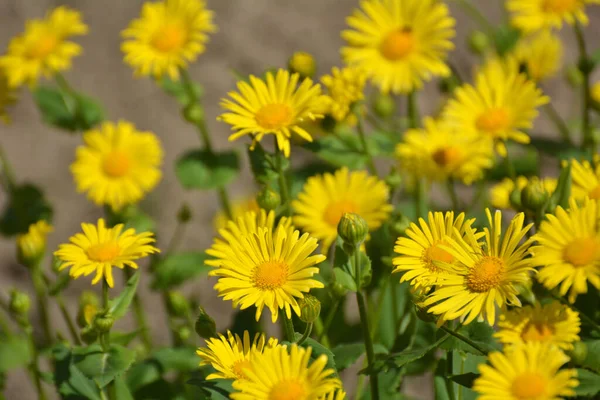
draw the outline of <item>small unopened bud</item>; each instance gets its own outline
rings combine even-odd
[[[388,118],[394,115],[396,111],[396,104],[394,98],[388,94],[378,93],[375,97],[372,106],[374,111],[376,115],[382,118]]]
[[[353,213],[345,213],[342,217],[337,228],[338,234],[346,246],[351,246],[344,250],[348,251],[352,246],[355,250],[359,246],[366,240],[368,233],[368,226],[365,220],[360,215]]]
[[[281,203],[281,198],[278,192],[275,191],[266,185],[259,193],[257,196],[257,202],[259,206],[263,209],[268,210],[266,211],[275,210]]]
[[[196,320],[195,325],[195,331],[201,338],[208,339],[212,338],[217,336],[216,328],[216,324],[213,318],[210,317],[205,311],[203,307],[199,306],[199,314]]]
[[[104,315],[96,314],[93,320],[93,327],[96,332],[100,334],[110,332],[111,329],[114,323],[114,318],[110,315],[106,314]]]
[[[308,294],[298,301],[301,311],[301,313],[299,317],[301,321],[307,323],[311,323],[315,322],[318,318],[320,314],[321,308],[321,304],[319,300],[314,296]]]
[[[490,45],[490,40],[488,36],[484,32],[480,31],[473,31],[468,37],[468,44],[473,53],[481,55],[485,53],[488,49]]]
[[[196,102],[192,102],[186,106],[183,110],[183,115],[185,120],[191,123],[196,125],[203,122],[204,118],[204,111],[202,106]]]
[[[31,304],[29,296],[25,293],[21,291],[17,290],[12,290],[10,294],[9,307],[10,311],[16,316],[21,317],[25,317],[28,313],[30,309]]]
[[[55,256],[53,256],[53,258],[51,266],[52,271],[56,274],[59,274],[61,271],[61,267],[63,263],[63,261],[57,257]]]
[[[338,299],[342,298],[348,293],[348,289],[345,287],[340,283],[336,281],[335,281],[331,283],[330,287],[331,293],[333,297]]]
[[[578,341],[573,343],[573,348],[565,353],[570,357],[572,362],[576,365],[582,365],[586,359],[588,354],[588,347],[585,342]]]
[[[391,232],[394,237],[404,236],[406,231],[410,226],[411,220],[407,216],[403,214],[399,214],[394,218],[390,227]]]
[[[92,326],[88,326],[83,328],[80,332],[81,339],[82,339],[84,343],[89,344],[90,344],[96,341],[98,337],[98,333]]]
[[[178,292],[169,292],[167,298],[167,305],[169,313],[175,316],[180,317],[186,316],[189,310],[189,303],[187,299],[186,299],[184,295]]]
[[[536,297],[532,289],[531,282],[528,283],[516,284],[515,287],[517,289],[519,297],[523,299],[524,301],[525,302],[532,305],[536,304]]]
[[[570,65],[566,70],[566,77],[571,86],[575,88],[579,87],[583,84],[584,80],[584,76],[580,69],[575,65]]]
[[[515,210],[519,211],[522,209],[521,198],[521,194],[522,190],[520,188],[516,187],[510,194],[509,196],[509,200],[511,207]]]
[[[293,73],[297,73],[303,78],[312,78],[316,71],[316,62],[313,56],[309,53],[299,51],[301,52],[295,52],[290,58],[288,62],[288,66],[289,70]]]
[[[177,214],[177,219],[180,223],[184,223],[184,224],[190,221],[192,217],[192,213],[191,210],[187,204],[183,204],[179,210]]]
[[[185,326],[182,326],[178,328],[177,333],[179,340],[183,342],[187,341],[190,337],[191,335],[191,331],[189,327]]]
[[[531,211],[536,211],[540,210],[545,207],[550,195],[544,187],[543,183],[539,179],[534,177],[535,178],[530,179],[526,186],[521,192],[521,206],[525,209]]]
[[[83,328],[87,326],[91,326],[97,313],[98,313],[98,309],[97,305],[89,303],[91,304],[86,304],[80,307],[77,316],[77,323],[79,327]]]

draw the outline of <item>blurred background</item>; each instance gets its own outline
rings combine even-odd
[[[175,178],[173,164],[175,159],[189,149],[201,146],[194,127],[181,118],[179,104],[150,80],[134,78],[131,69],[122,62],[120,31],[139,15],[143,0],[79,0],[63,1],[41,0],[0,0],[0,51],[4,51],[11,37],[22,32],[27,19],[43,17],[47,11],[62,4],[82,11],[84,21],[90,28],[89,35],[74,39],[84,47],[83,55],[75,58],[73,68],[64,74],[75,89],[95,98],[103,104],[108,119],[115,121],[121,119],[133,122],[138,129],[152,131],[160,137],[165,150],[164,175],[160,185],[142,202],[142,208],[156,220],[160,247],[164,247],[175,229],[177,212],[184,201],[192,208],[193,218],[184,234],[180,248],[202,250],[208,247],[214,234],[212,221],[219,208],[215,192],[185,191]],[[191,76],[205,88],[203,101],[212,138],[217,150],[233,147],[227,140],[229,127],[215,120],[220,113],[218,102],[236,82],[232,69],[245,73],[261,74],[267,67],[284,67],[294,51],[305,51],[314,55],[318,64],[318,76],[328,73],[333,65],[341,65],[339,50],[342,44],[339,32],[345,28],[345,19],[358,4],[357,0],[207,0],[208,7],[215,11],[218,32],[210,37],[206,52],[189,68]],[[13,122],[8,126],[0,124],[0,142],[13,166],[19,183],[31,182],[41,187],[54,207],[54,231],[49,238],[49,252],[79,229],[80,223],[96,221],[103,211],[87,201],[84,195],[76,193],[69,167],[81,138],[44,125],[29,93],[23,89],[17,105],[10,110]],[[468,35],[478,27],[453,0],[448,2],[457,24],[456,48],[450,55],[450,60],[465,78],[469,76],[478,57],[470,53],[466,44]],[[0,292],[5,293],[13,286],[32,293],[26,269],[17,263],[15,241],[0,238]],[[186,290],[193,292],[222,329],[230,324],[231,305],[216,298],[212,279],[200,279],[187,286]],[[578,106],[578,101],[563,74],[543,86],[561,115],[567,119]],[[142,273],[141,291],[145,305],[150,312],[154,341],[167,344],[168,336],[159,296],[148,296],[147,281]],[[33,389],[23,372],[10,375],[6,384],[6,399],[34,399]],[[244,155],[241,178],[228,188],[233,200],[252,195],[255,191]],[[600,41],[600,7],[590,6],[590,24],[584,29],[590,51],[597,48]],[[419,100],[422,113],[435,112],[441,104],[436,81],[427,85]],[[501,0],[474,1],[492,22],[502,21],[505,16]],[[562,29],[566,57],[562,68],[575,63],[577,51],[571,29]],[[73,284],[68,292],[71,302],[68,306],[74,314],[78,295],[90,287],[89,279],[81,279]],[[414,398],[426,399],[431,397],[430,384],[424,382],[406,387]],[[550,136],[557,136],[551,124],[542,117],[537,120],[535,131]],[[6,202],[6,195],[0,192],[0,207]],[[58,309],[52,308],[53,315],[58,315]],[[346,381],[349,391],[353,383]]]

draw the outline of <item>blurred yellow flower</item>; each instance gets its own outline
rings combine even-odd
[[[563,22],[572,25],[578,22],[586,25],[589,21],[585,11],[586,4],[600,3],[600,0],[507,0],[506,5],[507,10],[510,12],[512,25],[527,33],[550,28],[558,29],[562,28]]]
[[[377,86],[381,88],[382,92],[407,93],[421,88],[424,82],[436,76],[450,76],[450,70],[445,62],[448,51],[455,48],[451,40],[455,35],[455,20],[450,16],[448,8],[444,3],[434,0],[361,0],[359,9],[346,19],[350,29],[342,31],[342,38],[346,40],[347,46],[342,49],[342,55],[346,63],[364,70]]]
[[[314,58],[311,54],[306,52],[298,51],[293,54],[290,58],[288,62],[288,67],[291,73],[297,73],[303,78],[312,78],[316,71],[316,62]]]
[[[80,224],[84,233],[78,233],[70,238],[70,243],[60,245],[54,255],[63,262],[59,270],[63,270],[70,267],[69,275],[75,279],[81,276],[87,276],[95,272],[96,275],[91,284],[96,284],[103,278],[111,289],[114,285],[112,266],[122,269],[128,266],[137,270],[138,266],[135,260],[160,251],[152,245],[155,241],[151,232],[145,232],[137,234],[133,228],[123,231],[124,225],[119,224],[112,228],[107,228],[103,219],[99,219],[97,225],[85,223]]]
[[[252,136],[253,142],[251,148],[266,135],[271,134],[275,135],[278,147],[288,158],[290,153],[290,139],[292,132],[307,141],[312,141],[311,135],[301,127],[301,123],[310,120],[321,118],[326,105],[326,99],[321,94],[321,88],[310,79],[305,79],[298,85],[300,78],[298,74],[290,74],[287,70],[279,69],[275,76],[271,71],[267,72],[265,80],[250,75],[250,83],[240,81],[236,84],[239,92],[228,92],[231,99],[223,99],[220,106],[228,112],[221,115],[218,119],[231,125],[235,132],[228,139],[232,141],[246,135]]]
[[[89,199],[98,205],[110,205],[113,209],[118,210],[126,205],[135,203],[156,186],[162,175],[160,168],[163,156],[161,145],[156,135],[150,132],[138,132],[132,123],[120,121],[116,123],[104,122],[99,128],[88,131],[83,134],[85,144],[77,149],[76,158],[71,168],[79,192],[86,192]]]
[[[573,159],[571,162],[571,172],[572,180],[571,197],[579,201],[580,201],[588,197],[593,200],[597,200],[600,199],[600,163],[593,166],[586,160],[580,161]]]
[[[227,224],[229,220],[236,221],[239,217],[243,217],[248,211],[252,211],[256,213],[260,213],[260,208],[256,200],[256,196],[253,196],[233,202],[231,206],[232,218],[228,218],[226,212],[222,210],[218,211],[213,220],[213,226],[217,232],[227,227]]]
[[[524,65],[527,71],[527,75],[532,79],[539,82],[556,76],[561,66],[563,55],[563,47],[561,39],[555,34],[550,31],[542,31],[541,33],[519,40],[513,54],[519,64]]]
[[[15,90],[9,86],[8,82],[8,78],[1,67],[0,70],[0,120],[7,124],[10,122],[10,117],[6,109],[16,103],[17,99],[17,94]]]
[[[325,75],[320,80],[327,89],[329,102],[328,113],[337,121],[344,121],[351,111],[351,106],[355,103],[364,98],[364,88],[366,81],[366,74],[362,71],[356,68],[346,67],[341,69],[333,67],[330,75]]]
[[[492,186],[489,190],[489,197],[491,205],[495,208],[500,209],[511,209],[512,207],[510,199],[511,194],[516,189],[521,190],[528,184],[528,179],[523,176],[518,176],[515,181],[510,178],[505,178],[500,182]]]
[[[590,90],[590,95],[593,101],[600,104],[600,81],[593,84]]]
[[[53,227],[44,220],[39,221],[30,225],[27,233],[18,235],[16,239],[19,257],[22,262],[30,266],[34,263],[39,262],[43,256],[46,249],[47,235],[53,231]]]
[[[0,68],[4,68],[10,87],[16,87],[25,83],[34,85],[41,76],[50,77],[56,73],[70,68],[72,58],[82,53],[82,49],[77,43],[66,40],[72,36],[87,34],[88,28],[82,21],[80,13],[65,6],[56,8],[47,14],[46,18],[41,20],[31,20],[27,22],[25,32],[11,40],[6,54],[0,57]]]
[[[194,62],[198,56],[205,51],[205,46],[208,41],[208,33],[216,32],[216,27],[213,23],[213,12],[207,9],[204,0],[165,0],[144,3],[140,18],[133,20],[121,35],[125,39],[120,48],[125,55],[124,61],[132,67],[137,75],[160,77],[166,74],[173,80],[179,79],[179,68],[186,68],[188,63]]]

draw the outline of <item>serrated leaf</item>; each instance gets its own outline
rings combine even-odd
[[[487,323],[481,322],[473,322],[465,326],[462,326],[458,331],[458,333],[466,337],[487,352],[499,350],[500,346],[493,337],[494,331]],[[454,337],[451,337],[442,344],[440,348],[447,351],[458,350],[477,355],[482,355],[479,351],[463,341]],[[440,330],[438,334],[443,336],[444,332]]]
[[[584,369],[577,369],[577,378],[580,384],[574,389],[577,396],[593,396],[600,392],[600,375],[588,370]]]
[[[177,160],[176,165],[176,174],[183,187],[187,189],[201,189],[206,190],[224,187],[235,179],[239,172],[239,158],[236,152],[232,151],[220,152],[216,153],[211,151],[201,149],[192,151],[187,153]]]
[[[31,349],[28,340],[24,337],[16,336],[0,337],[0,373],[8,372],[13,369],[20,368],[28,365],[31,361]]]
[[[126,348],[118,345],[111,345],[109,351],[105,353],[99,344],[95,344],[87,347],[73,349],[73,365],[77,367],[85,376],[95,381],[101,389],[126,371],[134,362],[136,355],[135,351]]]
[[[30,184],[25,184],[20,186],[15,187],[10,195],[8,203],[0,219],[0,233],[6,236],[11,236],[27,232],[30,225],[40,220],[46,220],[51,223],[53,213],[52,208],[45,198],[41,190],[35,186]]]
[[[110,331],[110,343],[125,346],[127,346],[130,342],[139,337],[141,329],[137,329],[130,332],[120,332]]]
[[[342,285],[343,287],[352,292],[357,292],[356,284],[352,276],[345,271],[340,268],[335,267],[334,270],[335,281]]]
[[[318,157],[336,166],[341,167],[345,166],[352,169],[360,169],[366,164],[367,158],[357,135],[351,134],[341,134],[337,135],[328,135],[310,142],[304,143],[303,147],[315,153]]]
[[[355,363],[361,355],[365,354],[365,347],[364,343],[353,343],[349,344],[342,344],[335,347],[331,350],[335,358],[336,365],[339,372],[349,367]]]
[[[207,274],[212,268],[204,264],[207,258],[206,252],[186,252],[167,255],[158,262],[154,274],[154,279],[151,285],[153,289],[162,290],[169,290],[189,281],[199,275]]]
[[[179,347],[177,348],[162,348],[152,353],[151,358],[160,364],[164,372],[169,371],[187,372],[197,370],[199,362],[194,348],[184,347]]]
[[[119,319],[125,315],[130,304],[135,294],[137,287],[139,283],[140,276],[140,272],[138,269],[132,277],[128,280],[126,285],[117,297],[109,301],[109,312],[115,320]]]
[[[70,395],[75,394],[83,396],[85,399],[94,400],[102,400],[98,387],[92,380],[87,378],[76,366],[72,365],[69,368],[70,376],[68,380],[59,386],[60,393],[64,395]]]

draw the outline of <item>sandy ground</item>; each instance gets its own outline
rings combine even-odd
[[[134,79],[130,68],[122,62],[119,33],[139,12],[142,0],[80,0],[62,1],[40,0],[0,0],[0,49],[5,48],[11,36],[21,32],[25,19],[42,17],[47,10],[63,4],[80,9],[91,32],[78,41],[84,46],[84,55],[75,59],[73,69],[65,74],[74,88],[99,99],[103,103],[109,120],[124,119],[133,122],[140,129],[153,131],[161,138],[165,149],[164,179],[144,203],[144,208],[158,221],[160,239],[170,238],[175,226],[175,214],[184,200],[193,208],[194,219],[182,240],[181,249],[205,249],[213,235],[211,221],[218,207],[214,192],[185,192],[174,177],[173,162],[183,152],[200,144],[193,127],[182,121],[177,104],[147,79]],[[204,85],[209,127],[217,149],[231,148],[227,140],[229,128],[215,119],[219,112],[218,101],[235,83],[231,68],[248,73],[260,73],[267,66],[284,66],[292,51],[303,50],[315,55],[319,63],[319,73],[326,73],[331,66],[340,64],[339,49],[342,44],[339,33],[345,26],[344,19],[358,3],[354,0],[208,0],[208,4],[215,12],[219,32],[212,37],[207,51],[190,69],[192,76]],[[0,126],[0,141],[16,171],[19,182],[32,182],[42,187],[55,208],[55,231],[48,240],[50,250],[77,231],[82,221],[94,221],[102,213],[76,191],[68,168],[74,157],[74,150],[81,142],[80,138],[43,125],[29,93],[23,92],[19,103],[12,111],[14,123],[10,126]],[[27,273],[16,261],[14,242],[1,238],[0,243],[0,291],[4,296],[12,286],[31,291]],[[452,62],[468,77],[474,59],[465,49],[465,37],[476,26],[452,3],[452,13],[458,21],[457,49],[451,55]],[[216,298],[208,279],[192,283],[188,289],[199,295],[210,314],[219,316],[219,329],[229,324],[230,306]],[[566,116],[578,106],[563,80],[556,80],[543,88],[552,96],[559,111]],[[9,375],[5,392],[7,399],[34,399],[34,393],[23,372]],[[245,159],[240,179],[229,188],[233,198],[240,198],[254,191]],[[154,327],[164,326],[158,296],[148,296],[147,279],[142,278],[144,301],[149,310],[159,310],[151,317]],[[429,84],[419,102],[424,110],[434,110],[439,106],[435,84]],[[591,23],[585,32],[592,43],[597,43],[600,32],[600,6],[591,11]],[[78,294],[89,287],[89,280],[83,279],[69,289],[70,309],[74,312]],[[431,398],[429,382],[409,385],[408,391],[418,399]],[[500,1],[479,1],[492,20],[502,19]],[[567,57],[573,61],[576,52],[571,31],[564,30]],[[166,330],[154,329],[154,340],[165,343],[168,339]],[[549,133],[550,126],[543,118],[536,126]],[[5,194],[0,192],[0,203],[6,202]],[[58,309],[52,308],[53,315],[58,316]]]

